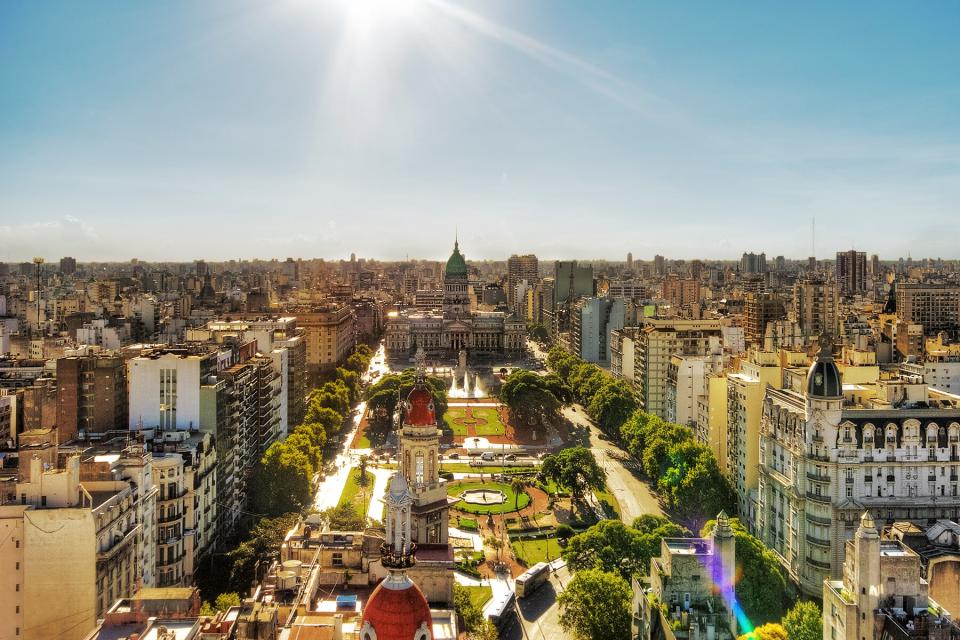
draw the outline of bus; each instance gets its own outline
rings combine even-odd
[[[515,594],[510,591],[505,591],[494,598],[494,600],[487,609],[487,618],[496,626],[498,630],[503,631],[515,618]]]
[[[539,562],[526,570],[525,572],[516,578],[515,583],[516,596],[519,598],[524,598],[532,593],[548,580],[551,572],[549,563],[544,562]]]

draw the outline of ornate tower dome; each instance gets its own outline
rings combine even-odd
[[[810,397],[836,399],[843,397],[841,375],[833,359],[831,342],[825,335],[821,340],[821,351],[808,371],[807,386],[807,394]]]
[[[432,618],[427,601],[422,591],[406,574],[406,570],[415,564],[415,546],[411,541],[411,512],[414,498],[402,474],[398,473],[393,476],[385,499],[387,510],[385,541],[381,548],[381,564],[390,571],[388,577],[377,586],[367,602],[362,614],[360,634],[360,640],[432,640]]]
[[[445,280],[454,279],[466,279],[468,276],[468,272],[464,257],[459,250],[458,241],[455,240],[454,249],[446,264],[444,274]]]

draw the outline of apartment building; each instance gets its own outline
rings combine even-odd
[[[807,373],[805,389],[798,389],[792,382],[783,389],[766,388],[760,430],[758,505],[755,528],[758,536],[778,554],[785,569],[805,594],[818,595],[824,579],[840,579],[843,556],[843,541],[852,537],[861,514],[867,509],[878,522],[901,520],[921,523],[960,515],[960,480],[960,405],[956,397],[930,389],[920,378],[881,378],[873,388],[860,384],[843,385],[842,376],[828,347],[823,349]]]
[[[90,354],[60,358],[56,361],[57,375],[57,426],[63,441],[76,437],[79,432],[96,433],[125,428],[128,423],[128,408],[126,366],[121,356],[117,354],[90,353]]]
[[[292,308],[286,311],[296,316],[298,326],[303,329],[306,342],[306,359],[309,375],[333,369],[346,360],[356,343],[355,321],[353,311],[348,305],[321,305],[317,306]]]
[[[837,291],[833,283],[817,275],[810,275],[796,282],[793,291],[793,318],[798,324],[804,336],[819,336],[823,334],[837,335]]]
[[[900,321],[922,325],[924,335],[933,336],[942,331],[956,333],[960,328],[960,286],[956,285],[898,282],[896,286],[896,314]]]

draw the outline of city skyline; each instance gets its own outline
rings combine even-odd
[[[811,252],[810,220],[817,217],[815,255],[824,258],[851,246],[886,259],[915,254],[957,259],[960,189],[960,89],[954,73],[960,52],[955,26],[960,10],[955,4],[872,5],[870,13],[829,5],[751,9],[748,21],[727,7],[606,4],[601,12],[568,3],[451,2],[444,0],[310,2],[73,6],[8,4],[0,8],[0,56],[17,62],[0,68],[6,99],[0,101],[0,233],[5,240],[0,261],[73,255],[81,261],[171,260],[368,255],[394,261],[409,256],[442,259],[457,232],[470,259],[504,259],[513,253],[535,253],[544,259],[610,256],[734,259],[744,250],[803,259]]]

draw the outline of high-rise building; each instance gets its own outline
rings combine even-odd
[[[626,263],[626,267],[629,271],[633,269],[633,254],[630,252],[628,252],[627,257]]]
[[[778,294],[767,292],[757,293],[751,292],[746,294],[744,302],[744,314],[745,322],[744,327],[746,341],[751,344],[761,344],[764,338],[767,325],[772,322],[785,318],[786,312],[784,303]]]
[[[581,266],[575,261],[556,261],[554,265],[554,289],[555,303],[559,304],[572,302],[581,297],[588,297],[595,294],[594,274],[592,265]]]
[[[906,322],[923,325],[923,333],[928,336],[932,336],[942,331],[955,332],[960,328],[960,286],[943,284],[905,283],[898,282],[896,286],[896,312],[899,319]]]
[[[623,328],[625,319],[625,302],[621,299],[593,297],[582,299],[574,306],[571,317],[571,339],[573,351],[584,361],[605,364],[610,362],[610,336],[613,331]]]
[[[836,335],[837,327],[837,292],[832,283],[817,275],[810,275],[794,283],[793,316],[805,336],[818,336],[822,334]]]
[[[743,253],[740,263],[740,270],[741,274],[761,274],[767,272],[766,261],[766,257],[765,253],[756,254],[752,253]]]
[[[681,278],[677,276],[669,276],[663,280],[662,291],[662,297],[672,306],[678,308],[695,303],[700,301],[700,285],[698,280],[691,278]]]
[[[517,285],[523,281],[527,282],[528,286],[534,286],[539,279],[538,260],[536,256],[532,254],[520,255],[513,254],[507,259],[507,289],[506,293],[508,306],[512,309],[517,307],[516,292]]]
[[[837,287],[841,296],[852,296],[864,293],[867,287],[866,254],[855,250],[851,250],[844,252],[837,252],[835,268]]]
[[[76,271],[76,266],[77,264],[75,258],[71,257],[64,257],[60,259],[60,272],[64,275],[73,275]]]
[[[667,380],[671,357],[675,354],[687,356],[703,356],[721,352],[721,326],[719,320],[695,320],[646,318],[641,325],[613,331],[611,338],[611,372],[616,376],[631,382],[637,393],[641,408],[662,418],[667,418]]]
[[[126,366],[121,355],[94,354],[61,358],[57,360],[57,426],[62,440],[72,439],[82,432],[88,434],[125,429],[128,425],[128,408]]]
[[[876,254],[872,254],[870,260],[870,274],[875,277],[880,274],[880,267],[879,256]]]
[[[666,274],[666,270],[665,257],[661,255],[656,255],[654,258],[654,275],[661,276]]]

